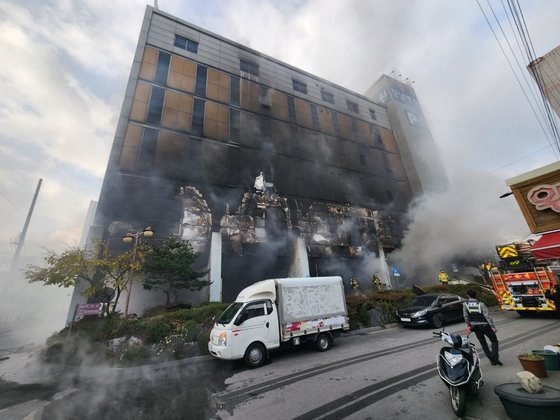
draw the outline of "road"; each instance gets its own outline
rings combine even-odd
[[[328,353],[317,353],[312,348],[275,354],[267,365],[255,370],[245,370],[235,374],[227,380],[227,389],[213,397],[217,408],[215,417],[222,419],[239,419],[262,418],[268,419],[370,419],[385,418],[416,419],[420,418],[441,419],[455,418],[451,408],[447,389],[435,372],[435,357],[443,343],[432,338],[430,329],[406,329],[398,327],[376,332],[356,335],[338,340]],[[495,312],[494,317],[497,324],[501,359],[505,366],[492,366],[484,356],[481,362],[485,384],[477,396],[468,402],[467,416],[479,419],[504,419],[508,418],[493,390],[494,386],[506,382],[518,382],[514,374],[522,369],[515,356],[560,341],[560,321],[556,319],[522,319],[513,313]],[[550,376],[542,381],[546,384],[560,389],[560,372],[550,372]],[[464,331],[464,324],[459,323],[446,327],[451,331]]]
[[[0,361],[0,420],[99,419],[258,419],[311,419],[326,418],[375,419],[380,418],[421,419],[454,419],[447,390],[435,372],[435,356],[442,343],[433,338],[431,329],[406,329],[397,327],[379,331],[363,331],[353,335],[340,337],[330,351],[318,354],[312,347],[301,347],[275,353],[266,365],[254,370],[248,370],[239,362],[228,362],[206,357],[148,367],[120,369],[98,366],[63,367],[41,365],[25,346],[3,350],[9,359]],[[560,342],[560,319],[521,318],[511,313],[495,312],[503,367],[494,367],[483,357],[482,366],[485,384],[476,398],[469,400],[467,417],[479,419],[507,419],[506,414],[492,389],[497,384],[516,381],[515,373],[522,369],[515,355]],[[549,377],[542,381],[547,385],[560,388],[560,372],[549,372]],[[463,331],[464,325],[460,323],[446,327],[452,331]]]

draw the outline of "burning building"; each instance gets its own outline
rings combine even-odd
[[[400,244],[407,207],[415,194],[424,191],[412,145],[402,152],[408,136],[422,137],[428,131],[424,120],[417,119],[407,127],[399,114],[408,106],[409,114],[422,115],[412,87],[384,75],[367,96],[356,93],[148,6],[146,11],[91,234],[118,242],[124,230],[152,226],[160,238],[173,234],[190,241],[200,254],[199,265],[209,269],[211,286],[195,298],[231,301],[242,288],[264,278],[295,276],[340,275],[347,281],[353,274],[369,286],[372,274],[380,274],[386,283],[390,282],[383,255]],[[401,100],[393,94],[397,87],[416,102],[391,105]],[[390,90],[381,102],[378,98],[388,82]]]

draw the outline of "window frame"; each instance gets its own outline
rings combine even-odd
[[[198,53],[199,42],[192,40],[181,35],[175,34],[175,36],[173,46],[187,51],[196,54]]]
[[[321,89],[321,97],[323,102],[326,102],[334,105],[334,94],[331,92]]]
[[[348,110],[357,114],[359,114],[359,104],[349,100],[346,100]]]
[[[256,77],[259,77],[259,65],[256,63],[246,59],[240,58],[240,71],[244,72]]]
[[[307,88],[307,84],[299,80],[292,78],[292,82],[293,90],[306,94],[308,93]]]

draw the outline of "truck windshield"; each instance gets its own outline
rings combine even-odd
[[[216,322],[217,323],[225,325],[231,322],[231,321],[243,304],[244,303],[234,302],[223,312]]]

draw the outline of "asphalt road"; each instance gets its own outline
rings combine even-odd
[[[131,368],[47,366],[37,363],[36,350],[26,346],[5,348],[1,355],[10,359],[0,360],[0,420],[97,419],[268,419],[313,419],[324,418],[379,419],[450,419],[454,418],[450,405],[447,389],[435,372],[435,356],[443,343],[433,338],[431,329],[406,329],[397,327],[379,331],[367,331],[339,338],[332,349],[325,353],[316,352],[312,347],[299,347],[282,352],[276,352],[265,366],[249,371],[239,362],[228,362],[206,357],[148,367]],[[506,414],[493,390],[495,385],[507,382],[516,382],[515,373],[522,369],[515,355],[560,342],[560,319],[520,318],[514,313],[495,312],[493,316],[497,322],[503,367],[493,367],[485,358],[481,361],[485,384],[477,396],[469,401],[467,417],[482,419],[507,419]],[[560,388],[560,372],[552,372],[542,381],[547,385]],[[450,331],[463,331],[464,325],[460,323],[447,326]]]
[[[274,354],[270,362],[260,369],[240,371],[228,379],[226,390],[214,396],[216,406],[215,419],[250,419],[254,418],[279,419],[381,419],[451,419],[455,417],[450,405],[448,390],[435,371],[435,357],[443,343],[433,338],[431,329],[407,329],[399,327],[339,339],[328,353],[317,353],[312,348]],[[497,312],[492,314],[497,322],[500,356],[504,366],[492,366],[484,356],[481,363],[485,384],[478,394],[468,402],[467,417],[481,419],[508,419],[498,398],[493,391],[495,385],[508,382],[517,382],[516,373],[522,370],[516,356],[547,345],[560,342],[560,319],[523,319],[512,313]],[[549,372],[549,377],[542,380],[544,384],[560,388],[560,372]],[[450,331],[464,331],[464,323],[446,326]],[[473,334],[472,339],[478,344]]]

